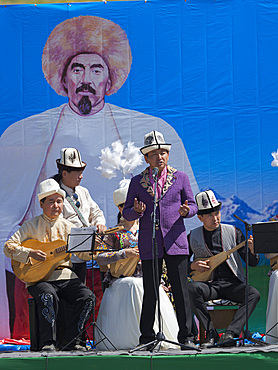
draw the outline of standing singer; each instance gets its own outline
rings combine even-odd
[[[165,260],[175,302],[178,323],[179,327],[178,340],[181,344],[185,344],[189,348],[196,349],[193,339],[192,328],[192,319],[187,286],[188,246],[186,231],[183,219],[192,217],[198,212],[187,174],[179,171],[168,165],[169,153],[172,145],[166,143],[162,134],[157,131],[152,131],[144,136],[144,147],[140,149],[149,167],[131,180],[126,202],[123,212],[123,217],[128,220],[134,220],[139,218],[139,238],[138,242],[140,257],[142,261],[143,281],[144,293],[140,323],[141,336],[139,340],[140,344],[147,344],[155,339],[155,333],[153,329],[156,304],[156,291],[158,291],[159,282],[154,282],[153,266],[154,254],[152,244],[152,215],[154,208],[154,192],[155,182],[153,176],[157,171],[157,207],[156,216],[157,220],[156,233],[156,239],[158,250],[158,262],[159,276],[161,276],[163,259]],[[150,350],[152,346],[148,345],[146,349]]]

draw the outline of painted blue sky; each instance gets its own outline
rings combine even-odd
[[[111,103],[163,118],[175,128],[184,142],[199,188],[211,187],[224,197],[237,196],[259,212],[276,199],[275,185],[278,178],[278,168],[271,168],[271,152],[278,149],[278,122],[278,27],[278,3],[253,0],[172,0],[146,1],[72,4],[0,6],[0,37],[3,56],[0,61],[0,78],[2,89],[0,109],[0,132],[16,121],[62,104],[66,99],[58,96],[47,84],[41,71],[41,54],[48,35],[56,25],[66,19],[80,15],[97,15],[118,23],[127,33],[131,47],[133,59],[131,72],[124,86],[114,95],[106,99]],[[138,138],[137,146],[141,145],[142,138]]]

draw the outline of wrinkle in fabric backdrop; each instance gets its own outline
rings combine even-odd
[[[107,97],[106,101],[116,105],[162,118],[174,128],[182,139],[199,189],[212,188],[223,203],[223,220],[241,227],[240,221],[236,223],[231,214],[236,213],[250,223],[267,220],[272,215],[278,213],[276,186],[278,169],[271,167],[271,152],[277,150],[278,86],[277,66],[278,62],[278,4],[267,0],[155,0],[98,3],[0,6],[0,34],[1,42],[0,77],[2,93],[0,99],[0,134],[15,122],[67,102],[66,98],[57,95],[45,81],[41,67],[41,54],[46,41],[53,28],[64,20],[81,15],[94,15],[109,19],[120,25],[127,33],[133,57],[130,75],[121,89],[114,95]],[[262,265],[250,271],[250,282],[260,290],[262,298],[250,321],[250,329],[264,332],[266,301],[268,289],[267,262],[262,258]],[[0,274],[1,313],[0,336],[10,336],[8,323],[9,317],[4,268],[6,264],[1,244],[0,251]],[[100,203],[105,205],[109,227],[116,223],[116,212],[109,193],[100,194]],[[90,168],[91,176],[85,176],[83,184],[90,188],[100,175],[96,170]],[[10,168],[9,173],[1,173],[7,187],[17,168]],[[31,171],[20,156],[20,148],[13,148],[19,159],[18,167],[26,165],[26,172]],[[137,137],[135,144],[141,147],[143,138]],[[6,215],[0,212],[0,227]],[[93,194],[97,202],[99,194]],[[23,197],[25,189],[20,189]],[[1,162],[10,160],[4,157]],[[23,145],[29,141],[27,136]]]

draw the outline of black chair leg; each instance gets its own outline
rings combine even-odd
[[[34,298],[30,298],[28,299],[29,311],[29,318],[30,338],[30,350],[33,351],[37,351],[40,349],[39,346],[39,337],[38,324],[38,320],[36,308],[36,303]]]

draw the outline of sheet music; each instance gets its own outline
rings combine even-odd
[[[68,252],[72,252],[91,251],[92,244],[95,234],[96,230],[96,226],[89,226],[91,227],[76,228],[72,228],[70,233],[68,236],[68,246],[67,250]]]

